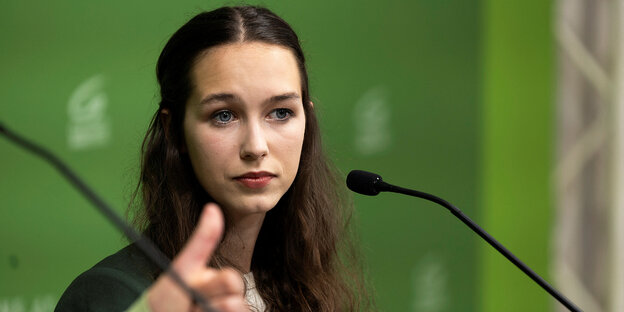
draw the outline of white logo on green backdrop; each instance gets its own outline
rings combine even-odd
[[[20,297],[8,298],[0,298],[0,312],[49,312],[53,311],[55,306],[58,299],[51,295],[39,295],[32,299],[32,300]]]
[[[417,312],[436,312],[445,311],[449,305],[448,288],[448,270],[442,258],[431,253],[424,256],[412,269],[412,282],[413,296],[412,311]]]
[[[384,86],[377,86],[370,89],[362,95],[354,107],[353,115],[355,130],[355,147],[357,152],[363,155],[372,155],[383,151],[389,148],[391,144],[391,128],[390,124],[391,110],[388,99],[390,94]]]
[[[96,75],[82,82],[74,91],[71,96],[67,106],[68,120],[68,136],[67,141],[70,149],[75,150],[82,150],[104,146],[109,142],[111,135],[111,129],[110,120],[107,115],[108,98],[104,90],[104,84],[105,80],[103,75]]]

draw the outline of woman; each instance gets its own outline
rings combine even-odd
[[[134,223],[173,260],[173,266],[189,285],[199,290],[219,309],[240,310],[243,296],[254,311],[327,311],[360,310],[364,301],[362,282],[348,228],[350,213],[341,202],[337,181],[323,154],[319,130],[309,92],[304,56],[296,35],[287,23],[267,9],[252,7],[225,7],[197,15],[175,33],[164,47],[157,64],[157,75],[161,93],[161,101],[144,141],[141,177],[139,186],[142,202]],[[191,300],[134,248],[130,245],[77,278],[62,297],[56,310],[108,305],[106,309],[124,309],[140,296],[134,307],[148,305],[154,311],[167,308],[163,304],[173,304],[176,309],[189,310]],[[198,221],[198,230],[189,240]],[[209,259],[209,269],[202,264]],[[217,241],[223,226],[223,237]],[[220,210],[225,221],[222,225]]]

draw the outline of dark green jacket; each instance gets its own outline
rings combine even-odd
[[[63,293],[55,309],[60,312],[69,311],[124,311],[141,295],[143,291],[153,283],[157,268],[151,261],[146,258],[140,250],[133,245],[129,245],[116,253],[106,258],[76,278]]]

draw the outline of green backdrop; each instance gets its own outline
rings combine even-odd
[[[341,170],[362,169],[378,172],[389,182],[439,195],[451,201],[547,278],[550,211],[547,177],[550,164],[552,69],[549,1],[467,1],[459,0],[324,1],[252,2],[270,7],[293,25],[301,39],[308,59],[313,101],[320,116],[327,151]],[[121,214],[136,183],[139,144],[157,104],[157,90],[154,71],[157,56],[170,35],[199,10],[240,3],[228,1],[46,1],[30,2],[11,0],[0,3],[0,118],[6,125],[48,147],[66,161]],[[385,194],[375,197],[354,196],[361,242],[380,311],[542,311],[549,308],[548,297],[443,208],[417,199]],[[50,311],[69,281],[102,258],[127,244],[120,234],[48,165],[0,138],[0,311]]]

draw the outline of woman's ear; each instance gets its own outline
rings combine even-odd
[[[314,109],[314,103],[311,101],[309,102],[312,109]]]
[[[170,111],[165,108],[160,110],[158,118],[162,124],[165,138],[169,144],[173,144],[175,146],[179,149],[180,153],[186,153],[186,148],[184,140],[181,142],[175,142],[172,137],[170,130],[171,125],[172,121],[172,117]]]
[[[158,117],[163,126],[163,130],[166,138],[169,142],[170,140],[169,133],[169,129],[171,121],[171,115],[168,109],[161,109]]]

